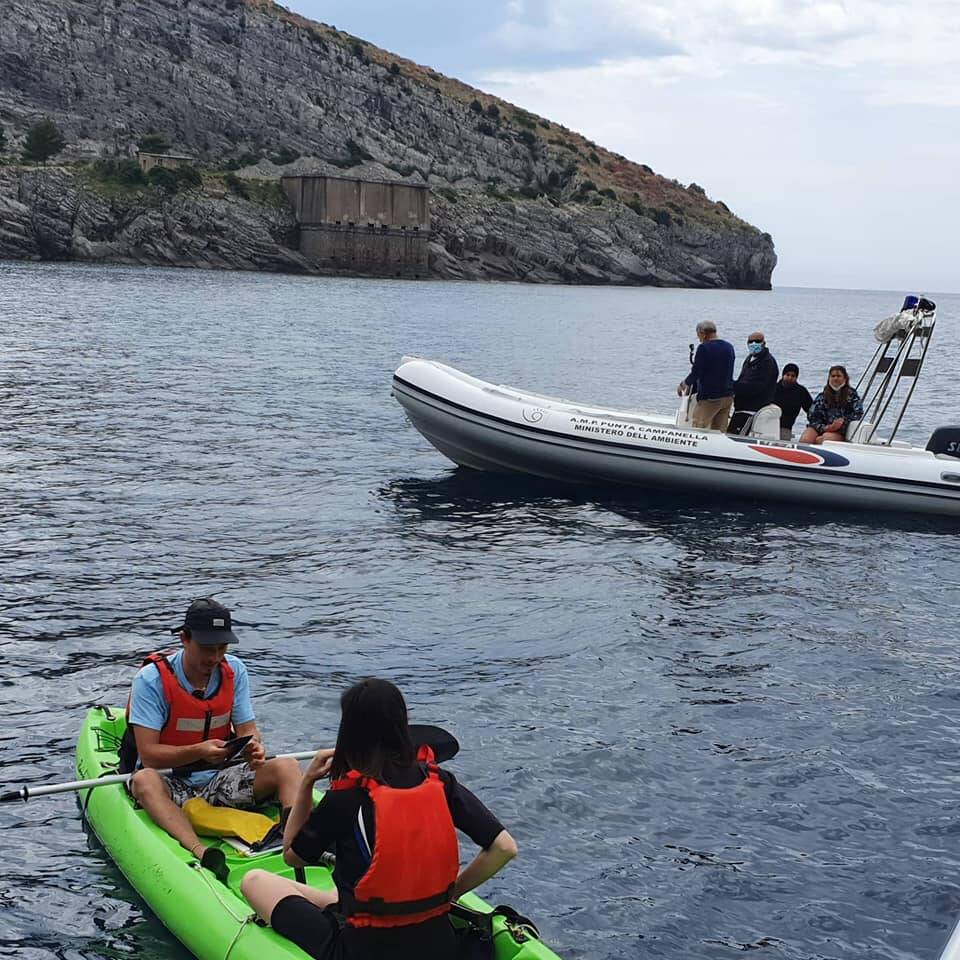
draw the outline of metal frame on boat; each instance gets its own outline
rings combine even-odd
[[[879,349],[864,374],[865,409],[875,416],[851,431],[851,441],[810,445],[784,441],[760,417],[750,436],[739,436],[691,427],[684,402],[674,417],[586,405],[487,383],[436,361],[406,357],[394,374],[392,392],[417,430],[455,464],[480,470],[531,475],[558,481],[585,484],[612,484],[806,503],[844,509],[895,510],[960,516],[960,426],[935,430],[925,450],[894,440],[928,348],[934,324],[934,305],[917,297],[916,302],[899,313],[900,326]],[[881,439],[877,428],[893,415],[896,419],[890,435]],[[905,397],[897,388],[909,382]]]
[[[881,341],[855,387],[863,400],[864,415],[851,439],[863,443],[877,442],[889,445],[893,443],[917,384],[933,335],[936,319],[936,305],[925,298],[908,297],[900,313],[881,322],[875,329],[875,338]],[[878,427],[889,415],[895,418],[886,440],[876,439]],[[898,395],[898,388],[905,383],[909,385],[905,394]]]

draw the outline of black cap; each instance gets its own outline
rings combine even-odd
[[[235,643],[239,640],[232,631],[231,613],[228,609],[211,598],[200,598],[191,602],[186,612],[182,626],[172,629],[171,633],[177,633],[188,630],[192,639],[202,645],[215,645]]]
[[[782,374],[785,375],[791,373],[799,375],[799,368],[797,364],[793,363],[788,363],[783,367]]]

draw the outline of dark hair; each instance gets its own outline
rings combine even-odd
[[[409,732],[407,708],[403,696],[397,687],[388,681],[374,678],[367,678],[349,688],[341,697],[341,719],[330,773],[331,779],[337,779],[353,769],[375,779],[382,779],[386,766],[408,766],[416,763],[416,752]]]
[[[791,373],[799,375],[799,368],[797,364],[793,363],[788,363],[783,367],[782,374],[784,376]]]
[[[834,365],[829,368],[827,382],[823,391],[825,399],[829,402],[832,397],[836,397],[836,404],[841,407],[845,407],[849,403],[852,392],[849,381],[849,375],[846,369],[843,365]],[[846,383],[839,391],[835,391],[830,385],[829,378],[836,371],[840,372],[845,376]]]

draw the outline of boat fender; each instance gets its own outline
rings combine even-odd
[[[926,446],[926,450],[937,456],[944,455],[960,459],[960,426],[947,426],[935,429]]]

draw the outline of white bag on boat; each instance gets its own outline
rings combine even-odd
[[[874,327],[874,335],[876,340],[881,343],[887,343],[896,337],[902,338],[908,333],[910,328],[915,321],[915,317],[912,311],[901,311],[900,313],[884,318]]]

